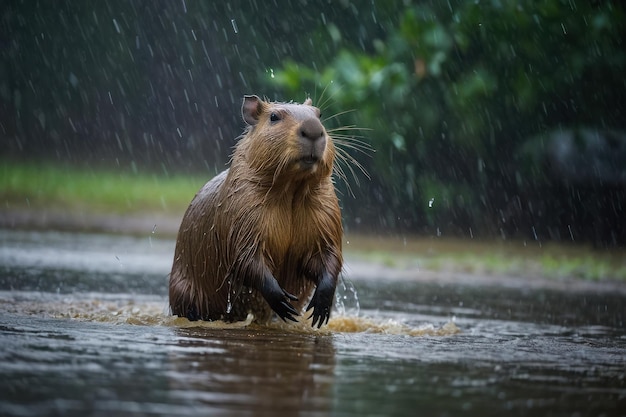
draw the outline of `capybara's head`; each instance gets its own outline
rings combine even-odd
[[[311,100],[307,99],[303,104],[262,101],[258,96],[244,96],[242,108],[243,119],[248,125],[245,135],[237,147],[247,166],[263,176],[270,176],[275,180],[286,175],[297,178],[330,176],[335,154],[334,146],[320,119],[320,110],[312,105]]]

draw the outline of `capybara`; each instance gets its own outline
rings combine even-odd
[[[312,326],[321,327],[329,319],[338,277],[342,267],[341,243],[343,234],[340,208],[331,176],[336,149],[320,119],[320,110],[308,99],[302,104],[265,101],[254,95],[243,97],[242,115],[247,127],[236,145],[229,168],[212,179],[196,194],[184,216],[178,234],[169,288],[170,307],[173,314],[193,320],[216,320],[235,321],[244,320],[250,312],[258,323],[266,323],[272,318],[272,311],[282,319],[295,320],[307,304],[306,311],[311,310]]]

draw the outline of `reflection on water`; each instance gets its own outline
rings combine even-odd
[[[335,314],[328,326],[317,331],[304,322],[293,326],[280,322],[264,328],[247,322],[234,324],[191,322],[167,314],[167,275],[173,251],[172,241],[113,236],[0,231],[0,416],[87,415],[319,415],[413,415],[417,412],[427,415],[620,415],[626,407],[626,362],[624,358],[626,298],[623,291],[586,292],[492,286],[425,283],[385,276],[373,280],[350,276],[358,292],[359,313],[349,284],[341,290],[343,315]]]
[[[174,398],[201,404],[210,410],[252,412],[256,415],[286,415],[299,415],[301,410],[323,414],[331,410],[331,393],[334,381],[335,351],[331,337],[269,331],[265,329],[219,331],[197,328],[177,330],[178,348],[169,351],[169,363],[170,389]]]

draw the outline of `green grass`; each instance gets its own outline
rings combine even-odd
[[[500,276],[535,277],[558,280],[571,279],[579,279],[591,281],[626,281],[626,252],[622,249],[596,249],[584,244],[561,244],[553,242],[540,245],[519,241],[481,241],[447,238],[420,238],[400,239],[357,236],[353,236],[344,251],[348,256],[364,261],[373,262],[386,267],[402,269],[418,268],[424,270]]]
[[[185,209],[195,194],[208,178],[150,173],[134,172],[129,169],[116,170],[109,168],[80,168],[73,166],[64,166],[47,163],[15,163],[7,161],[0,161],[0,203],[5,207],[11,209],[29,208],[34,209],[51,208],[65,210],[85,209],[90,211],[125,214],[152,211],[171,213],[179,213]]]

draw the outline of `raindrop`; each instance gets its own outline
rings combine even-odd
[[[235,19],[231,19],[231,23],[235,34],[239,33],[238,32],[237,24],[236,23]]]
[[[229,278],[228,282],[229,290],[228,288],[227,296],[227,300],[226,313],[229,314],[231,313],[232,309],[231,295],[232,287],[232,282]]]
[[[481,158],[479,158],[478,161],[478,172],[482,172],[485,167],[485,163],[483,159]]]
[[[75,88],[77,87],[79,81],[76,75],[72,72],[70,72],[69,77],[69,81],[71,85]]]
[[[39,124],[41,124],[41,127],[45,129],[46,127],[46,116],[43,111],[38,113],[37,117],[39,120]]]
[[[434,203],[435,199],[433,196],[429,201],[428,203],[428,207],[431,208],[432,208]]]
[[[120,28],[116,20],[117,19],[113,19],[113,23],[118,34],[121,33]]]

